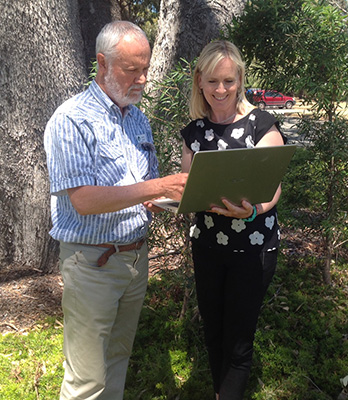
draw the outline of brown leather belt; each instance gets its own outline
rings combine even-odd
[[[133,243],[124,245],[102,244],[82,244],[88,246],[92,246],[106,248],[109,249],[103,253],[98,260],[98,266],[100,267],[106,264],[110,256],[117,252],[122,252],[126,251],[139,250],[145,242],[145,238],[138,241]]]

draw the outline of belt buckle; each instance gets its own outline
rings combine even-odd
[[[135,249],[138,250],[142,247],[143,243],[143,239],[141,239],[141,240],[135,243]]]

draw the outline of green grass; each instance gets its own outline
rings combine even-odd
[[[257,334],[256,343],[255,364],[253,374],[265,386],[259,388],[253,398],[259,400],[273,399],[282,400],[315,400],[336,399],[341,390],[340,379],[348,374],[348,339],[346,335],[348,331],[347,312],[347,265],[333,266],[333,273],[339,277],[335,286],[325,286],[321,284],[321,272],[303,259],[293,263],[286,264],[284,260],[272,286],[273,292],[276,293],[265,306],[262,313]],[[339,285],[340,279],[346,282]]]
[[[63,376],[63,361],[62,348],[63,332],[60,324],[57,324],[55,319],[48,319],[45,323],[36,325],[34,329],[25,334],[8,334],[0,337],[0,399],[13,400],[59,399],[60,384]]]
[[[286,258],[281,256],[277,273],[263,308],[256,336],[254,362],[246,400],[335,400],[341,390],[340,379],[348,375],[348,336],[347,307],[348,265],[342,262],[332,265],[333,286],[326,286],[321,283],[321,274],[312,259]],[[150,281],[129,367],[124,400],[213,400],[211,380],[203,338],[202,325],[198,316],[191,272],[179,270],[165,271]],[[0,398],[5,400],[58,399],[60,385],[63,375],[63,360],[62,349],[63,333],[61,325],[54,319],[49,319],[26,334],[12,333],[0,337]],[[182,316],[183,298],[187,295],[186,312]]]

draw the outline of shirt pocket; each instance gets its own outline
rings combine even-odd
[[[108,186],[130,184],[134,183],[134,181],[129,173],[129,169],[127,163],[127,161],[124,154],[124,150],[119,146],[114,143],[110,142],[111,143],[98,143],[97,148],[98,158],[97,156],[96,171],[96,175],[97,185]]]
[[[158,164],[156,155],[156,151],[154,145],[150,142],[143,142],[138,144],[138,157],[137,164],[141,180],[147,180],[152,179],[157,177],[157,170]]]

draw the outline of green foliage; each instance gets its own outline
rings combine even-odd
[[[279,74],[283,77],[286,73],[286,69],[283,61],[289,59],[294,59],[294,50],[291,46],[287,45],[287,38],[294,32],[296,32],[296,22],[292,19],[301,9],[302,2],[297,0],[284,1],[282,0],[256,0],[246,4],[243,14],[233,20],[232,25],[227,25],[223,38],[233,41],[240,49],[248,65],[252,67],[252,75],[256,74],[259,78],[263,79],[263,70],[267,71],[267,75]]]
[[[336,259],[348,249],[348,205],[347,201],[348,195],[348,122],[340,117],[333,121],[322,121],[311,118],[303,118],[299,127],[299,131],[310,145],[298,149],[287,173],[282,182],[283,193],[278,208],[282,217],[288,226],[300,227],[321,236],[323,256],[318,265],[323,274],[323,278],[326,283],[331,283],[330,271],[332,259]]]
[[[309,102],[314,101],[317,112],[322,110],[328,115],[335,113],[340,102],[346,101],[348,94],[348,69],[347,65],[348,43],[348,33],[347,18],[340,10],[324,1],[304,0],[258,0],[247,3],[245,13],[233,21],[231,25],[227,27],[224,37],[235,42],[241,49],[249,66],[249,74],[257,77],[263,86],[299,94]]]
[[[331,259],[336,248],[347,242],[347,199],[348,195],[347,168],[348,151],[347,144],[348,123],[341,115],[348,96],[348,31],[347,16],[338,8],[329,4],[325,1],[305,0],[256,0],[247,4],[244,14],[236,18],[223,34],[224,38],[235,42],[240,48],[246,59],[250,76],[256,77],[263,86],[298,94],[312,105],[313,118],[302,121],[298,131],[308,142],[307,159],[302,167],[296,168],[297,176],[293,170],[290,176],[293,187],[287,193],[289,204],[296,202],[298,207],[309,209],[311,218],[311,228],[321,231],[326,254],[323,269],[323,276],[326,283],[330,283],[330,269]]]
[[[152,49],[155,43],[157,33],[158,25],[157,17],[150,21],[145,21],[141,26],[144,31],[145,32],[151,47]]]
[[[193,64],[182,59],[168,74],[162,82],[155,82],[153,92],[145,95],[142,106],[151,124],[159,165],[160,176],[165,176],[169,174],[177,173],[181,171],[181,162],[182,140],[180,131],[190,120],[188,112],[188,105],[193,72]],[[164,252],[168,251],[172,252],[181,253],[185,255],[182,260],[183,265],[187,265],[187,260],[190,255],[188,251],[188,239],[187,234],[190,222],[191,215],[181,215],[177,216],[168,212],[163,212],[154,216],[154,220],[150,228],[149,238],[151,247],[160,247]]]
[[[153,82],[154,87],[153,92],[145,95],[143,105],[145,112],[151,123],[155,145],[157,149],[160,167],[160,175],[178,172],[181,170],[181,157],[182,139],[179,131],[190,121],[188,111],[188,107],[193,71],[193,64],[181,59],[174,69],[170,71],[163,81],[159,82]]]
[[[144,30],[150,43],[151,47],[153,47],[156,38],[158,22],[158,16],[160,9],[160,0],[133,0],[127,2],[128,12],[128,18],[122,18],[125,19],[129,19]]]
[[[347,214],[348,208],[347,198],[348,196],[348,122],[344,119],[338,118],[334,121],[319,121],[312,118],[303,118],[300,125],[299,130],[307,139],[312,144],[306,149],[309,155],[311,168],[312,184],[311,190],[318,193],[317,204],[312,205],[314,209],[320,205],[321,211],[332,217],[334,216],[335,212]]]
[[[208,392],[213,396],[207,357],[204,348],[202,329],[198,316],[195,298],[192,270],[185,272],[181,269],[169,271],[165,269],[150,281],[144,307],[141,317],[128,373],[126,387],[125,400],[141,399],[146,400],[153,400],[176,399],[179,395],[182,400],[200,400],[206,398]],[[184,303],[186,312],[182,313]]]
[[[327,263],[329,265],[331,256],[335,249],[348,242],[348,231],[347,227],[348,219],[348,126],[346,119],[338,118],[333,121],[319,121],[311,119],[303,119],[300,128],[312,144],[308,149],[311,160],[311,190],[318,194],[317,198],[313,199],[311,206],[312,210],[316,210],[319,216],[318,222],[320,230],[324,239],[324,243],[327,253]]]
[[[130,1],[127,1],[127,5],[129,9],[129,13],[133,22],[138,25],[143,29],[146,22],[154,24],[157,20],[157,17],[160,10],[160,0],[134,0]]]
[[[86,84],[84,85],[88,86],[90,85],[93,80],[94,80],[97,74],[97,60],[92,60],[91,62],[91,66],[89,70],[88,80]]]
[[[278,207],[282,212],[282,218],[292,218],[293,214],[293,210],[306,209],[312,204],[313,197],[316,196],[315,192],[311,190],[311,186],[307,184],[310,180],[311,172],[311,161],[307,149],[304,147],[298,147],[290,164],[286,174],[282,182],[282,195],[280,199]],[[305,221],[299,219],[298,223],[301,227]],[[296,224],[296,220],[291,222]],[[307,220],[304,224],[308,224]]]

